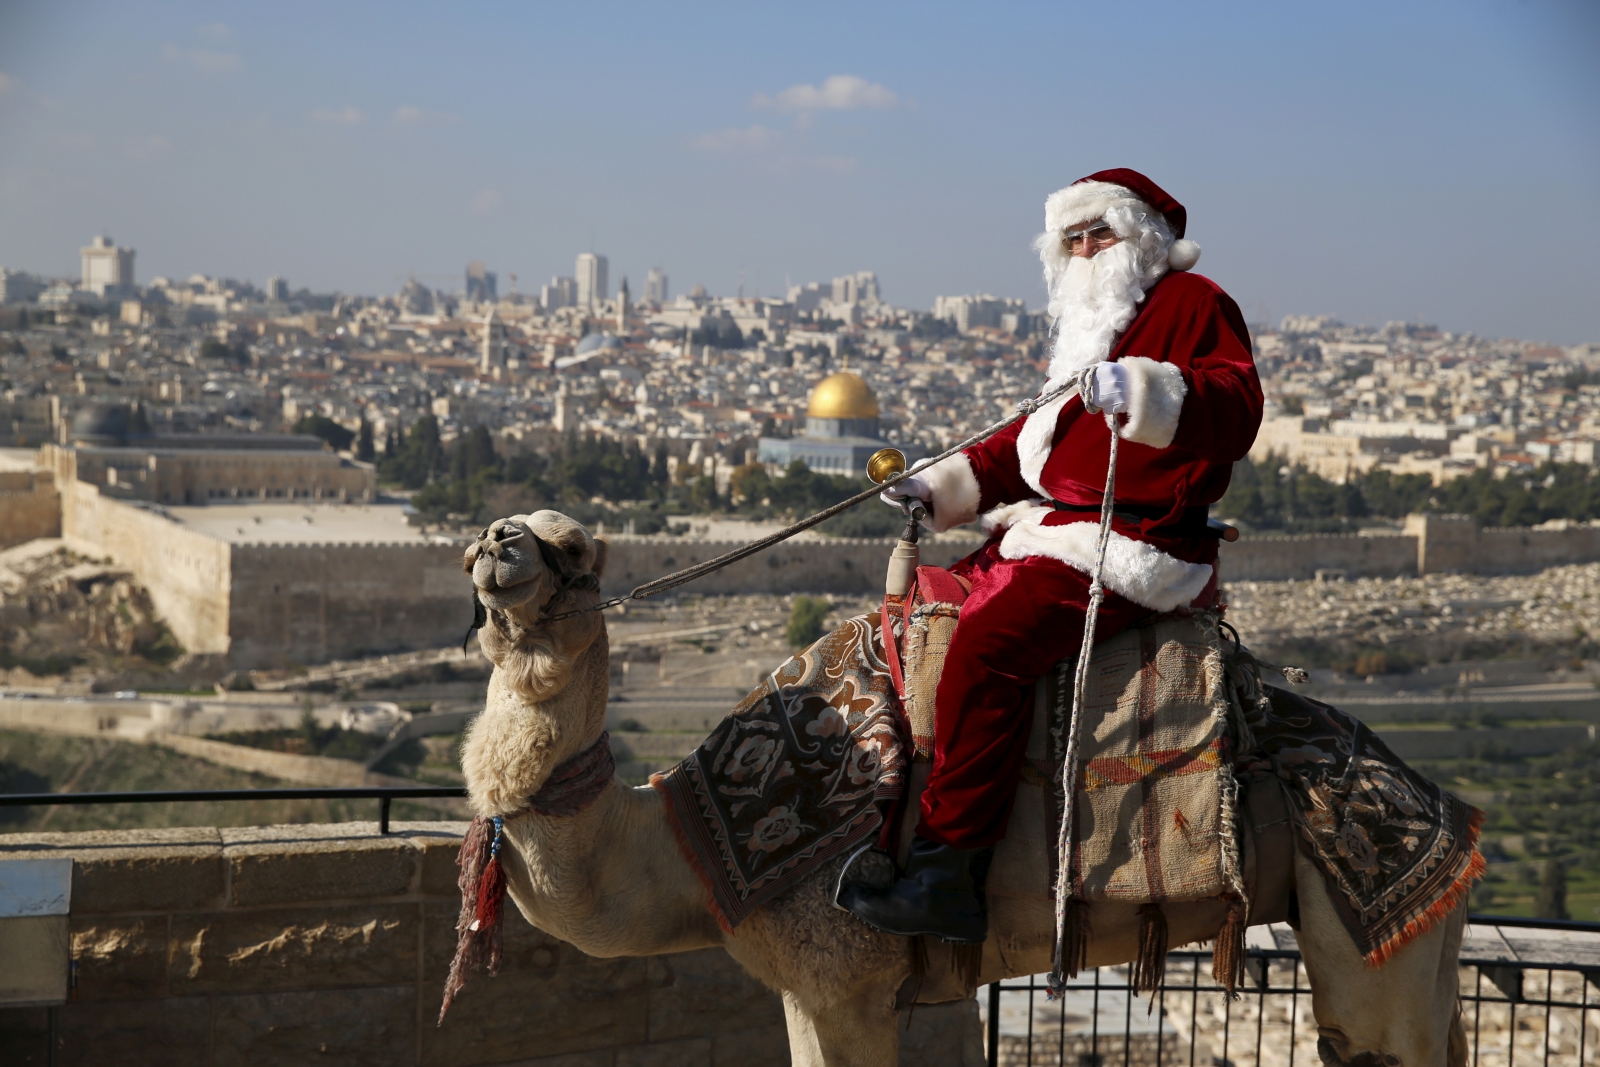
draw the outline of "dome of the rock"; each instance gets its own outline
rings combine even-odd
[[[822,380],[812,392],[807,411],[808,417],[827,419],[877,419],[880,413],[877,398],[870,386],[859,375],[842,370]]]

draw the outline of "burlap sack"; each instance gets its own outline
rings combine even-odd
[[[1159,616],[1100,643],[1092,659],[1088,695],[1082,718],[1079,792],[1075,807],[1074,897],[1089,901],[1161,902],[1213,898],[1236,889],[1237,852],[1232,839],[1234,788],[1229,763],[1228,700],[1216,617],[1204,613]],[[1066,719],[1070,712],[1072,660],[1048,671],[1037,686],[1027,759],[1007,835],[1008,847],[998,852],[987,883],[990,894],[1050,897],[1055,880],[1056,844],[1061,812],[1060,769]],[[960,610],[950,604],[918,605],[904,639],[905,702],[919,753],[931,751],[933,693]]]

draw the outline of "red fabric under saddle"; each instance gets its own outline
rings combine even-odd
[[[960,607],[970,593],[971,587],[968,581],[944,568],[932,566],[919,566],[916,571],[916,581],[911,591],[902,598],[886,594],[881,611],[883,654],[897,695],[903,700],[905,695],[905,686],[900,653],[891,620],[898,616],[901,620],[902,630],[907,625],[916,606],[923,603],[948,603]]]

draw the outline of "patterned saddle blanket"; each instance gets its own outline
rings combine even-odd
[[[1175,644],[1149,625],[1099,645],[1085,729],[1073,895],[1082,899],[1185,900],[1236,892],[1230,852],[1238,842],[1232,772],[1249,770],[1281,784],[1302,851],[1317,863],[1355,943],[1375,966],[1456,906],[1483,870],[1475,845],[1482,814],[1409,769],[1359,722],[1334,708],[1260,684],[1248,652],[1227,653],[1204,616],[1161,620],[1157,626],[1190,628]],[[916,746],[884,654],[879,613],[852,619],[773,671],[688,758],[651,781],[664,798],[681,848],[708,888],[708,906],[726,930],[840,854],[871,844],[891,848]],[[1029,759],[1006,847],[997,850],[990,891],[1048,895],[1059,816],[1059,738],[1052,733],[1054,678],[1039,694]],[[1167,737],[1151,709],[1172,699],[1205,710],[1185,736]]]

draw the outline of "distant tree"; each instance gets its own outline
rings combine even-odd
[[[796,596],[786,630],[786,638],[790,647],[801,648],[814,644],[823,634],[823,624],[831,606],[825,597]]]
[[[474,427],[457,442],[451,453],[451,477],[460,480],[470,480],[483,470],[498,467],[498,462],[492,436],[486,427],[479,425]]]
[[[373,429],[370,423],[366,418],[362,417],[357,438],[356,453],[356,459],[365,462],[373,462],[375,458],[375,451]]]
[[[1536,904],[1536,917],[1546,919],[1569,919],[1570,915],[1567,908],[1566,866],[1561,859],[1553,857],[1545,861]]]
[[[447,457],[440,440],[437,418],[430,413],[418,419],[411,427],[394,455],[385,458],[380,465],[380,475],[386,480],[411,489],[421,488],[446,470]]]
[[[300,418],[292,427],[292,433],[319,437],[336,451],[348,450],[356,437],[355,433],[334,421],[319,414],[309,414]]]

